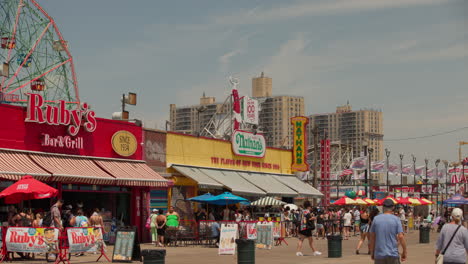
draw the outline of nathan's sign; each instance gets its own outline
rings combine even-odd
[[[232,148],[235,155],[253,157],[260,158],[264,157],[266,150],[266,144],[265,139],[263,135],[250,133],[251,132],[239,131],[240,130],[233,132],[232,139]]]
[[[307,163],[307,147],[306,126],[308,122],[308,118],[301,116],[291,117],[291,122],[293,126],[293,160],[291,168],[294,171],[309,171],[309,166]]]
[[[58,100],[58,105],[54,106],[50,104],[44,105],[44,99],[40,94],[28,93],[27,116],[24,122],[46,123],[50,125],[61,125],[68,126],[68,133],[72,136],[76,136],[82,127],[88,132],[94,132],[97,126],[97,121],[95,117],[95,112],[90,110],[88,103],[82,103],[72,110],[67,109],[66,101],[62,100]]]

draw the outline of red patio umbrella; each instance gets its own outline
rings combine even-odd
[[[397,200],[399,204],[404,204],[408,205],[413,203],[409,200],[409,197],[404,197],[406,198],[401,197],[396,199]]]
[[[0,194],[0,198],[5,198],[5,204],[15,204],[25,200],[43,199],[57,196],[58,190],[46,184],[34,179],[31,175],[26,175],[18,181],[4,190]]]

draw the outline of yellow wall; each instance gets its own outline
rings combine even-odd
[[[237,156],[233,154],[230,141],[224,141],[197,137],[167,132],[166,162],[168,166],[175,164],[229,169],[275,173],[291,174],[292,152],[288,150],[273,149],[267,148],[264,158],[256,158]]]

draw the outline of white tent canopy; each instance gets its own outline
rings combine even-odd
[[[281,206],[286,204],[286,202],[281,201],[271,197],[264,197],[260,199],[251,203],[250,205],[253,206]]]

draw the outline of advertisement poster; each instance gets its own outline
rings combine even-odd
[[[101,228],[97,227],[93,228],[92,226],[88,228],[67,228],[67,233],[69,244],[69,249],[70,253],[93,252],[101,252],[103,245],[103,237]]]
[[[257,236],[256,223],[247,223],[246,226],[247,235],[247,239],[249,239],[253,240],[257,239]]]
[[[117,232],[115,245],[114,248],[112,259],[113,262],[131,262],[133,253],[136,233],[136,230],[118,230]]]
[[[266,249],[271,249],[273,245],[274,238],[273,237],[273,223],[269,222],[270,223],[258,223],[257,226],[257,248]]]
[[[279,222],[273,222],[273,237],[276,238],[280,238],[281,236],[281,223]]]
[[[7,251],[12,252],[37,253],[58,253],[58,240],[59,230],[54,228],[39,228],[17,227],[8,227],[5,239]]]
[[[235,224],[222,224],[221,226],[221,230],[219,247],[218,254],[221,255],[234,255],[236,250],[236,246],[235,239],[237,238],[238,232],[238,226]]]

